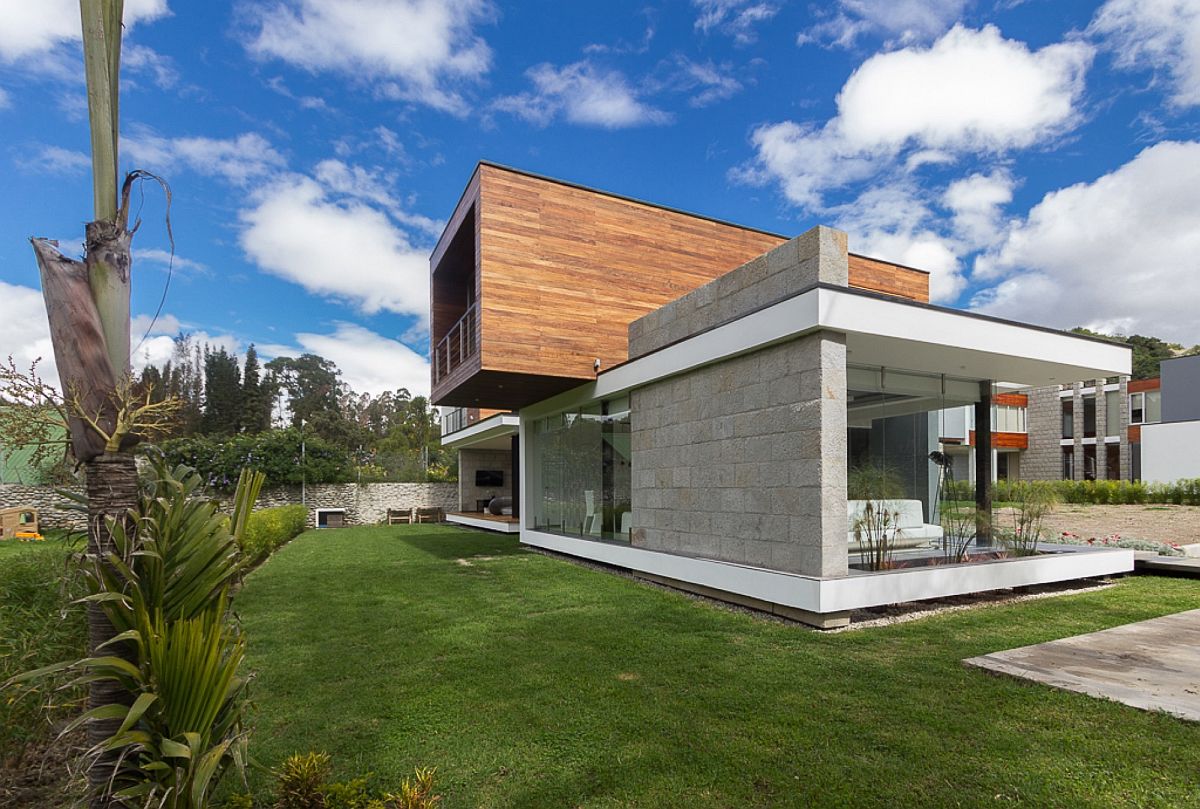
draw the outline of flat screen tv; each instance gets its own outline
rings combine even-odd
[[[488,488],[494,488],[504,486],[504,472],[501,470],[477,470],[475,477],[475,485],[479,487]]]

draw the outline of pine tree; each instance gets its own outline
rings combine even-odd
[[[257,434],[270,428],[272,401],[267,380],[262,379],[261,369],[255,346],[251,344],[247,350],[246,354],[242,379],[242,397],[241,430],[248,434]]]
[[[226,435],[236,434],[241,427],[242,397],[239,366],[236,356],[230,354],[223,348],[212,349],[206,345],[204,364],[204,415],[202,421],[203,432],[207,434]]]

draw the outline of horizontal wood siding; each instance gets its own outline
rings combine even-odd
[[[627,326],[632,321],[785,242],[784,238],[493,167],[484,164],[480,170],[480,243],[483,368],[591,379],[597,357],[605,368],[627,359]],[[915,270],[855,255],[850,262],[850,285],[921,301],[928,301],[928,275]]]
[[[992,444],[993,449],[1028,449],[1029,443],[1028,434],[1024,433],[1002,432],[993,432],[991,436]],[[976,435],[974,430],[970,430],[969,445],[976,446]]]
[[[435,386],[432,399],[440,404],[518,406],[536,390],[558,392],[592,376],[595,359],[608,368],[627,359],[629,323],[785,242],[785,238],[481,163],[452,218],[450,227],[472,228],[476,233],[457,240],[448,231],[435,249],[431,336],[438,340],[466,304],[467,289],[461,274],[465,266],[475,263],[475,297],[479,304],[480,353]],[[919,301],[928,302],[928,274],[886,262],[850,255],[849,285]],[[500,394],[493,373],[514,375]],[[510,391],[519,384],[523,394]]]
[[[480,241],[483,368],[589,379],[597,357],[606,368],[626,359],[628,323],[782,243],[781,238],[492,167],[481,166]]]
[[[849,256],[849,286],[869,290],[924,303],[929,303],[929,276],[926,272],[865,256],[852,253]]]
[[[1154,379],[1137,380],[1133,380],[1128,383],[1128,393],[1134,393],[1161,389],[1161,378],[1152,378]]]
[[[998,405],[1021,407],[1028,407],[1028,396],[1025,394],[1002,393],[993,395],[992,399],[992,403]]]

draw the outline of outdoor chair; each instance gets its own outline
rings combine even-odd
[[[387,524],[391,525],[396,524],[410,524],[414,521],[412,508],[406,509],[387,509]]]
[[[437,523],[442,521],[443,517],[442,509],[438,507],[431,507],[427,508],[420,508],[416,509],[416,523]]]

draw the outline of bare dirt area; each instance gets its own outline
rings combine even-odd
[[[1076,534],[1084,539],[1108,537],[1115,534],[1127,538],[1182,544],[1200,543],[1200,507],[1172,505],[1089,505],[1059,504],[1043,523],[1049,540],[1065,531]],[[1012,509],[996,509],[994,516],[999,527],[1012,522]]]

